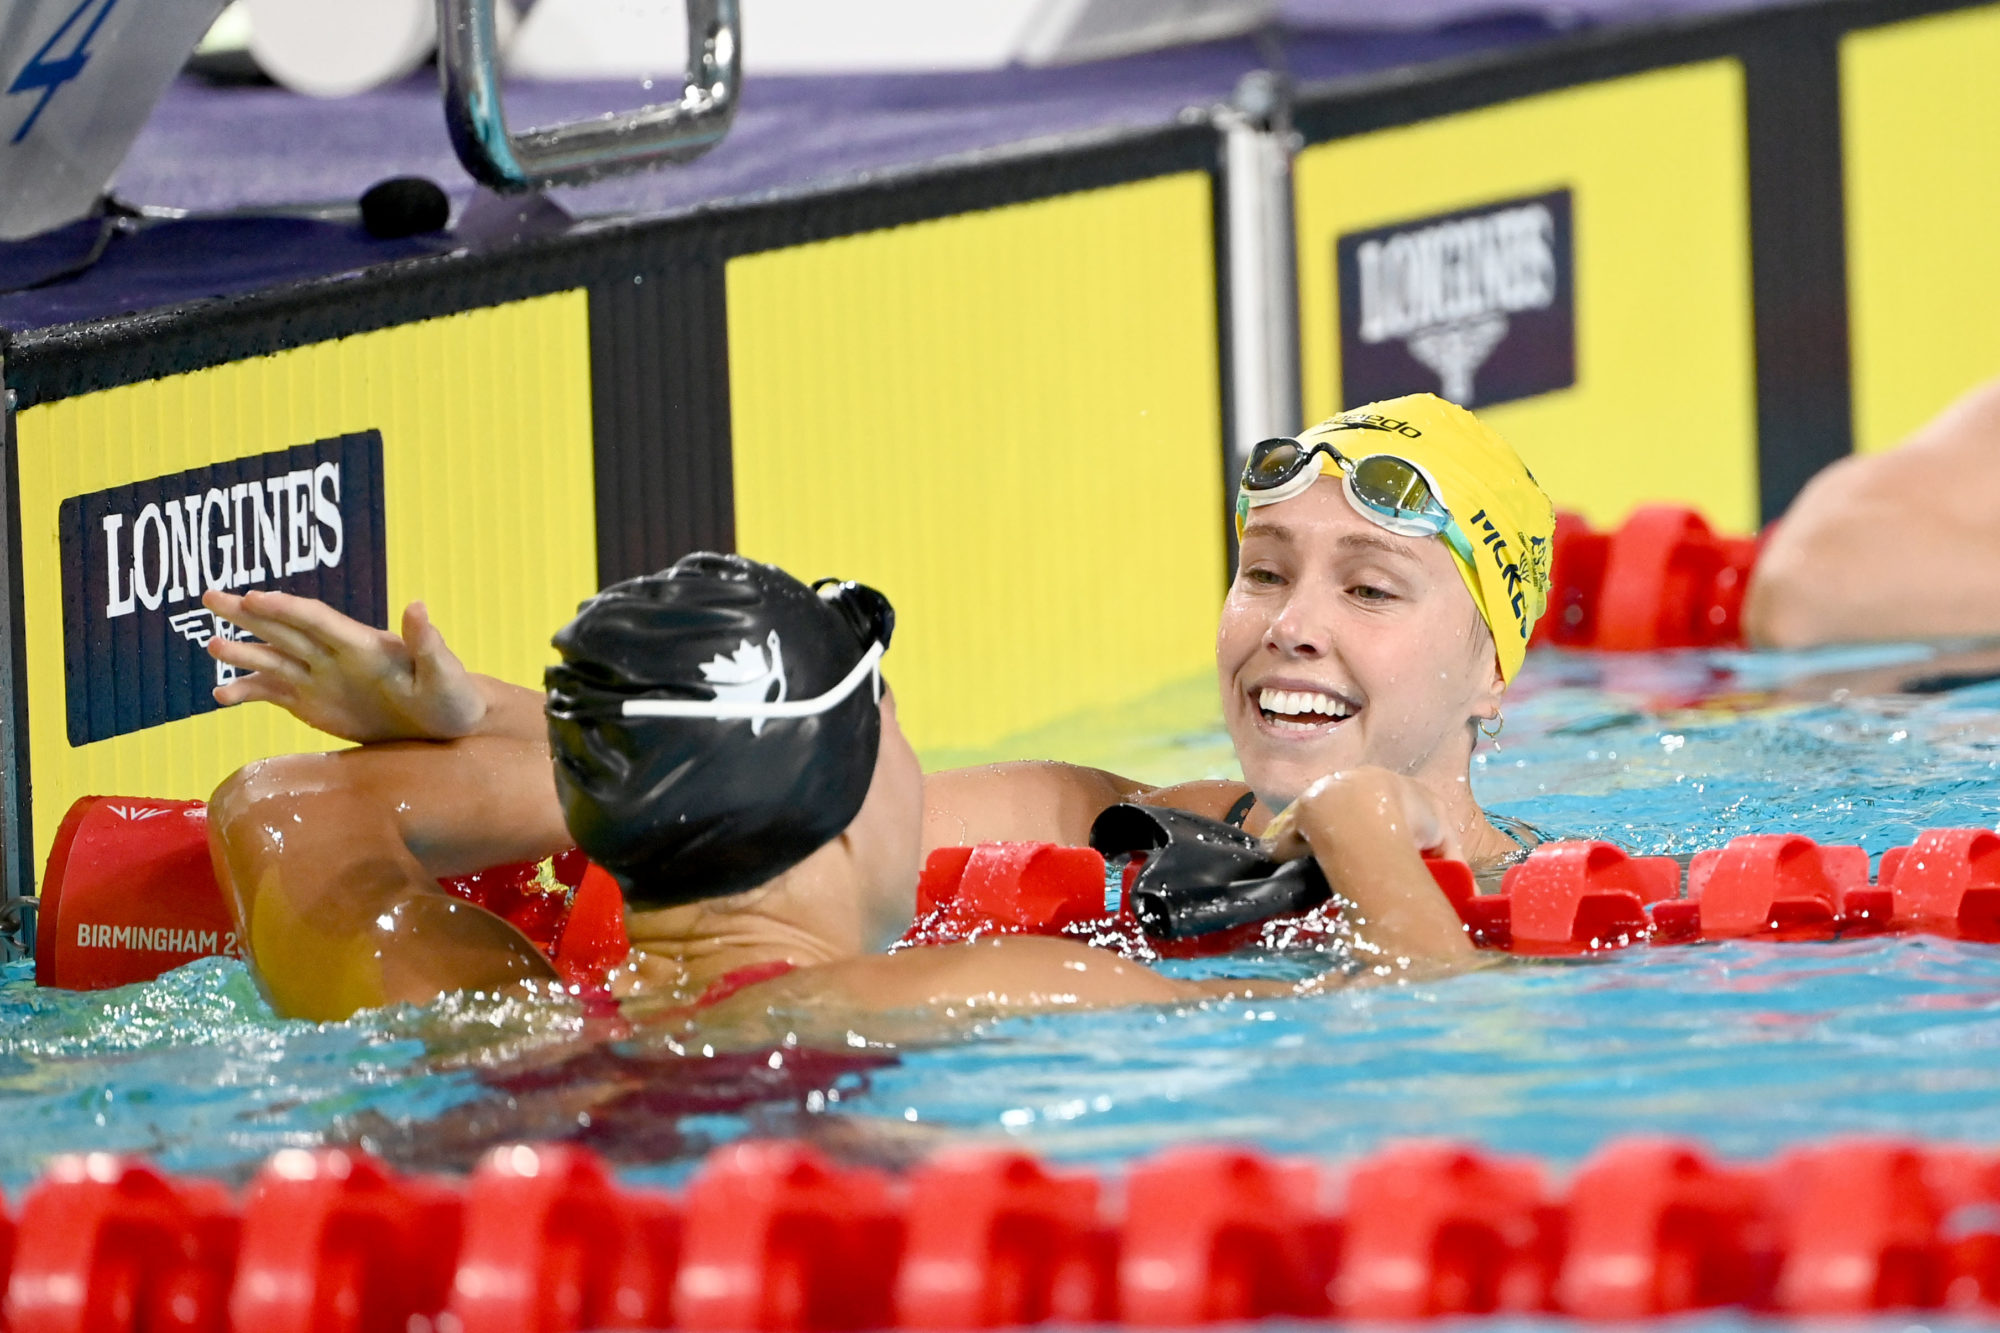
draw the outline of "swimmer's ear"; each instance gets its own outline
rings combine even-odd
[[[1501,667],[1496,649],[1488,658],[1490,673],[1484,685],[1475,695],[1472,714],[1468,719],[1468,725],[1476,731],[1485,723],[1492,722],[1500,717],[1502,704],[1508,685]]]

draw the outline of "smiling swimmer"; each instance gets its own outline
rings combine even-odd
[[[701,554],[593,597],[554,639],[563,661],[548,671],[547,722],[557,803],[515,778],[537,750],[509,737],[392,743],[251,764],[224,784],[211,803],[210,835],[222,880],[260,982],[281,1013],[327,1020],[386,1003],[554,981],[549,967],[525,937],[499,918],[444,894],[434,877],[473,868],[466,861],[574,840],[624,886],[632,954],[614,974],[613,989],[629,1002],[683,1005],[725,990],[844,1015],[941,1006],[966,1014],[1288,992],[1271,982],[1173,981],[1123,958],[1067,939],[1014,937],[881,953],[911,922],[923,810],[922,778],[880,675],[895,619],[887,599],[860,584],[823,582],[813,591],[777,569],[738,557]]]
[[[935,773],[923,779],[923,848],[999,840],[1084,842],[1105,809],[1130,800],[1230,819],[1266,836],[1279,856],[1313,855],[1343,896],[1381,906],[1370,925],[1393,957],[1458,960],[1469,946],[1422,863],[1422,855],[1455,856],[1487,869],[1518,853],[1524,833],[1504,831],[1479,808],[1469,784],[1476,725],[1493,724],[1545,598],[1552,507],[1516,453],[1470,413],[1424,394],[1346,412],[1296,439],[1263,446],[1245,474],[1241,558],[1217,630],[1217,664],[1223,711],[1247,782],[1197,782],[1159,789],[1081,766],[1032,760]],[[366,744],[340,773],[351,784],[371,781],[364,756],[403,752],[394,737],[456,737],[446,756],[481,755],[476,775],[464,779],[442,758],[439,779],[486,792],[452,811],[423,789],[435,817],[410,843],[435,875],[548,856],[572,844],[553,785],[541,695],[464,671],[416,604],[398,635],[360,625],[321,603],[281,593],[207,594],[203,603],[266,642],[211,641],[210,653],[252,673],[216,691],[220,703],[270,700],[325,731]],[[400,799],[398,780],[377,782],[376,797]]]

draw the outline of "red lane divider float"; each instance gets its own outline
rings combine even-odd
[[[1552,955],[1735,938],[1814,940],[1896,930],[2000,942],[2000,834],[1984,829],[1926,830],[1911,847],[1885,851],[1875,883],[1862,848],[1820,845],[1800,835],[1752,834],[1693,856],[1684,874],[1674,858],[1632,857],[1608,842],[1555,842],[1538,848],[1505,875],[1498,893],[1480,893],[1470,869],[1459,862],[1429,861],[1431,873],[1482,946],[1525,954]],[[38,983],[85,990],[146,980],[204,953],[237,953],[233,930],[208,861],[205,810],[197,803],[90,797],[80,800],[65,819],[45,876],[36,963]],[[1006,933],[1070,934],[1130,949],[1145,943],[1162,954],[1213,954],[1239,947],[1270,926],[1308,931],[1325,928],[1324,920],[1298,916],[1178,942],[1146,941],[1125,899],[1131,883],[1107,885],[1105,860],[1091,849],[1021,843],[940,849],[932,854],[921,877],[909,942],[936,944]],[[621,892],[611,877],[573,851],[543,866],[509,866],[441,882],[446,889],[512,920],[549,954],[566,982],[586,988],[627,953]]]
[[[1578,954],[1646,944],[1665,945],[1740,938],[1803,941],[1896,931],[2000,941],[2000,833],[1976,830],[1927,830],[1912,847],[1884,853],[1880,882],[1870,883],[1868,855],[1859,847],[1822,845],[1800,835],[1745,835],[1718,849],[1695,853],[1684,873],[1675,857],[1633,857],[1607,842],[1555,842],[1543,845],[1505,873],[1498,893],[1479,893],[1471,869],[1459,862],[1431,861],[1427,867],[1482,946],[1534,955]],[[1105,865],[1093,851],[1040,844],[995,844],[936,851],[925,869],[912,941],[937,944],[989,933],[1063,933],[1114,936],[1137,929],[1129,911],[1105,901]],[[1241,931],[1182,943],[1207,953],[1241,943]]]
[[[270,1160],[241,1201],[213,1182],[173,1179],[140,1162],[101,1154],[57,1159],[21,1205],[4,1306],[13,1332],[400,1333],[419,1328],[475,1333],[652,1328],[796,1331],[1005,1327],[1044,1322],[1184,1326],[1268,1317],[1374,1319],[1544,1313],[1619,1320],[1728,1306],[1792,1314],[1860,1314],[1889,1309],[2000,1313],[2000,1156],[1971,1148],[1887,1139],[1834,1140],[1794,1149],[1767,1163],[1720,1163],[1688,1141],[1633,1138],[1608,1144],[1558,1187],[1540,1164],[1447,1143],[1397,1143],[1343,1170],[1226,1148],[1179,1148],[1133,1165],[1120,1179],[1052,1169],[1014,1150],[954,1150],[900,1178],[837,1164],[796,1143],[745,1142],[713,1153],[682,1196],[621,1187],[588,1151],[566,1146],[496,1148],[466,1183],[404,1176],[348,1150],[284,1151]]]
[[[1798,835],[1748,835],[1692,857],[1684,879],[1674,858],[1634,858],[1607,842],[1560,842],[1543,845],[1504,875],[1500,893],[1480,896],[1446,886],[1461,914],[1481,944],[1527,954],[1557,955],[1614,949],[1644,943],[1663,945],[1738,938],[1797,941],[1893,932],[1916,932],[1979,940],[2000,940],[2000,836],[1988,830],[1930,830],[1911,848],[1885,852],[1879,881],[1870,883],[1867,853],[1855,846],[1824,846]]]
[[[1617,652],[1740,644],[1742,603],[1764,538],[1737,538],[1716,534],[1696,511],[1680,507],[1653,504],[1636,509],[1616,531],[1601,534],[1576,514],[1559,514],[1551,546],[1551,593],[1547,612],[1536,628],[1535,642]]]
[[[87,795],[73,803],[59,828],[41,884],[35,961],[37,984],[76,990],[100,989],[148,980],[198,957],[243,953],[211,864],[204,802]],[[613,878],[573,850],[542,864],[507,865],[439,882],[445,890],[509,919],[548,955],[566,983],[590,986],[630,951],[624,930],[622,896]]]

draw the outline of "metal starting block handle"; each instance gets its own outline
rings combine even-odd
[[[585,120],[514,132],[506,124],[499,74],[495,0],[438,0],[441,80],[448,128],[458,157],[471,175],[496,191],[516,191],[584,183],[597,178],[695,158],[720,142],[733,120],[741,97],[741,27],[738,0],[686,0],[689,46],[686,80],[678,100]]]

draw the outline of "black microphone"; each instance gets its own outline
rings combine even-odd
[[[359,202],[360,221],[367,232],[377,239],[399,239],[443,230],[450,219],[450,202],[442,188],[432,180],[418,176],[398,176],[378,182],[361,195]]]

